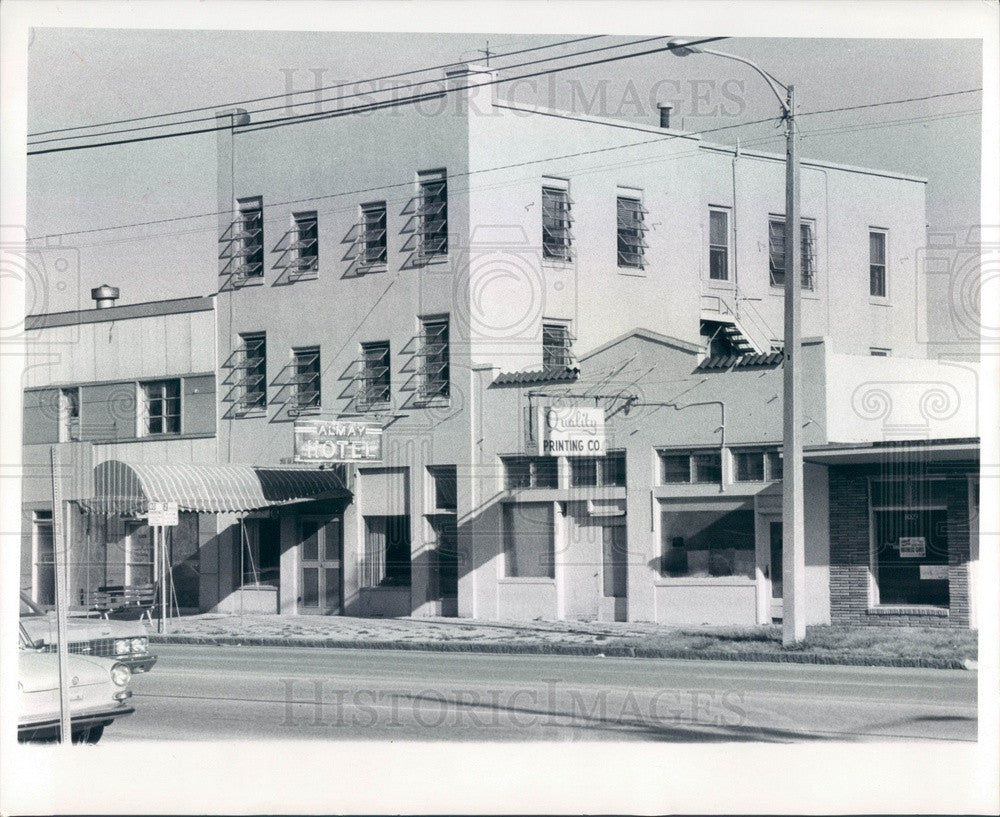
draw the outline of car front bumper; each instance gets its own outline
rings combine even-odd
[[[133,673],[148,672],[157,661],[157,656],[149,654],[143,655],[131,655],[115,656],[114,660],[128,667]]]
[[[83,729],[99,726],[106,726],[116,719],[134,713],[134,708],[129,705],[123,704],[112,707],[105,707],[75,714],[71,718],[71,731],[75,733]],[[18,723],[18,741],[46,740],[59,737],[60,729],[60,723],[59,718]]]

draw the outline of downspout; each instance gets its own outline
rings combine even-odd
[[[732,200],[733,244],[732,260],[734,289],[734,308],[738,322],[740,319],[740,294],[738,272],[738,241],[737,218],[737,162],[740,157],[740,140],[737,136],[736,147],[732,162]]]

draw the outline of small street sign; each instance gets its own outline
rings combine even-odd
[[[179,523],[178,513],[179,514],[178,502],[154,502],[150,501],[148,506],[147,521],[148,525],[153,526],[177,526]]]

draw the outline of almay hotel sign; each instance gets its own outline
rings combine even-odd
[[[606,452],[604,408],[558,407],[539,407],[539,415],[538,454],[545,456],[603,456]]]
[[[300,463],[333,463],[382,461],[382,427],[368,423],[315,418],[301,418],[294,421],[294,461]]]

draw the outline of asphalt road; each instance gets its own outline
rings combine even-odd
[[[108,726],[103,741],[270,739],[365,740],[602,740],[757,741],[918,739],[974,741],[976,737],[976,672],[563,656],[524,656],[364,650],[158,645],[159,662],[152,671],[133,680],[135,713]]]

